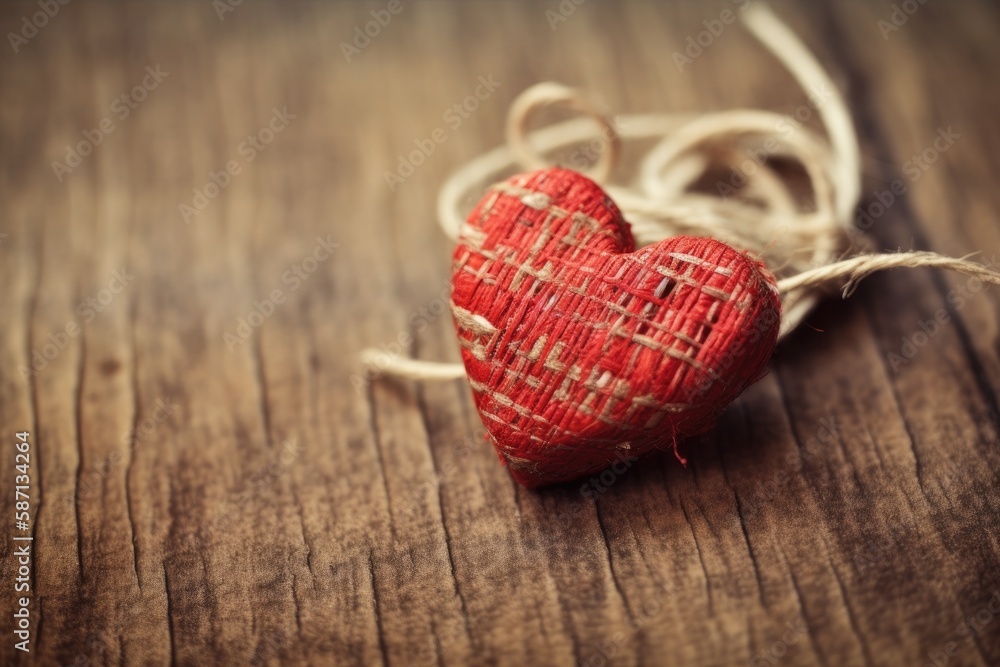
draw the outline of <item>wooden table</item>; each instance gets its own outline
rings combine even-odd
[[[0,547],[3,664],[790,665],[1000,665],[999,294],[953,274],[904,269],[872,278],[847,303],[831,297],[779,350],[769,374],[729,408],[713,434],[687,446],[686,470],[669,453],[648,459],[585,498],[576,483],[531,493],[513,484],[487,444],[466,383],[357,382],[359,350],[414,339],[404,352],[420,359],[459,360],[446,303],[450,245],[434,223],[436,189],[458,164],[500,143],[507,105],[527,85],[549,79],[588,89],[614,110],[696,112],[748,106],[793,113],[808,101],[777,63],[737,24],[729,25],[682,71],[671,56],[735,3],[446,3],[302,4],[207,1],[178,4],[51,3],[49,19],[34,2],[5,3],[0,24],[7,36],[0,68],[3,172],[0,182],[0,422],[8,446],[0,464],[5,538]],[[780,3],[777,10],[808,43],[849,96],[864,155],[864,201],[878,246],[992,258],[1000,248],[999,11],[989,3],[907,3],[894,27],[892,2]],[[14,649],[18,550],[30,543],[30,656]],[[30,445],[29,529],[14,526],[16,433],[27,431]],[[386,174],[438,128],[445,137],[412,173],[389,189]],[[482,76],[497,83],[473,112],[453,110],[479,87]],[[907,193],[872,209],[896,181]],[[380,16],[377,35],[344,48]]]

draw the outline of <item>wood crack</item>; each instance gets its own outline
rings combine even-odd
[[[552,582],[556,594],[556,598],[559,609],[560,617],[564,626],[566,634],[570,637],[570,641],[573,658],[573,665],[581,665],[585,664],[581,653],[582,643],[575,632],[573,623],[571,610],[565,601],[557,586]]]
[[[32,427],[31,436],[36,438],[40,435],[39,396],[37,375],[32,366],[33,362],[32,345],[35,329],[35,319],[37,315],[38,299],[41,288],[44,253],[44,230],[39,234],[38,247],[37,267],[35,285],[26,309],[26,315],[27,327],[25,345],[25,358],[29,370],[26,380],[29,386],[30,406],[32,421]],[[33,544],[38,538],[38,528],[46,495],[44,492],[38,495],[38,501],[31,527]],[[36,451],[35,458],[38,463],[35,468],[35,481],[38,489],[44,489],[39,453]],[[37,564],[33,563],[31,570],[31,583],[32,590],[37,590]],[[42,619],[39,619],[39,626],[37,639],[40,643]],[[79,489],[74,497],[75,504]],[[38,603],[41,605],[41,596]]]
[[[764,598],[764,586],[759,564],[750,540],[742,504],[739,498],[736,488],[729,479],[728,470],[720,454],[720,465],[726,484],[732,492],[742,535],[744,539],[751,562],[758,588],[758,592],[759,598],[762,608],[767,609],[768,607]],[[747,432],[749,438],[750,429],[745,410],[741,406],[741,411]]]
[[[75,430],[78,459],[76,473],[76,483],[74,497],[75,519],[77,527],[77,552],[79,568],[79,580],[82,586],[85,582],[86,578],[84,566],[83,527],[80,510],[82,482],[84,459],[83,434],[83,419],[84,381],[86,357],[86,339],[81,331],[79,359],[77,371],[75,414]]]
[[[762,608],[768,609],[764,596],[764,584],[760,569],[760,565],[753,549],[746,524],[742,504],[734,489],[733,494],[742,534],[747,547],[752,564],[758,588],[759,598]]]
[[[788,425],[789,431],[796,446],[802,466],[801,470],[804,470],[806,457],[803,455],[808,453],[803,445],[803,441],[798,433],[798,429],[792,417],[793,412],[788,393],[784,385],[780,372],[776,370],[774,374],[775,382],[786,417],[786,421]],[[829,462],[827,458],[823,456],[824,462],[824,466],[829,474],[830,471]]]
[[[871,102],[870,85],[865,69],[856,62],[853,52],[844,45],[850,42],[846,38],[837,13],[829,5],[821,4],[829,25],[827,44],[836,57],[844,66],[856,91],[850,98],[854,114],[858,120],[862,135],[875,146],[883,162],[891,163],[892,151],[885,139],[886,133],[883,129]],[[952,320],[977,389],[993,416],[1000,416],[1000,402],[984,371],[984,367],[974,348],[968,327],[958,312],[952,312]],[[920,217],[911,205],[909,199],[901,196],[896,201],[900,219],[904,220],[915,241],[918,249],[926,249],[930,247],[927,235],[919,221]],[[947,295],[950,290],[940,271],[931,271],[930,279],[943,302],[947,303]]]
[[[916,445],[916,440],[904,410],[901,397],[895,384],[889,374],[882,348],[878,341],[878,336],[875,337],[874,345],[879,349],[879,367],[883,370],[883,375],[888,386],[896,408],[903,429],[907,436],[914,461],[915,470],[914,474],[922,493],[927,497],[927,491],[924,484],[922,463]],[[870,329],[874,328],[869,313],[866,312],[866,319]]]
[[[595,515],[600,534],[602,538],[609,571],[614,587],[619,597],[626,612],[631,620],[633,625],[635,624],[635,616],[630,607],[619,580],[614,566],[608,537],[600,509],[600,500],[598,497],[594,502]]]
[[[683,501],[679,501],[680,508],[691,533],[696,549],[697,556],[704,575],[705,585],[705,591],[709,613],[714,615],[714,604],[711,589],[711,582],[709,572],[707,567],[692,523]]]
[[[841,598],[844,604],[844,609],[851,629],[858,643],[866,664],[871,665],[873,662],[867,643],[863,639],[857,619],[851,604],[848,598],[847,591],[843,581],[830,555],[829,545],[826,542],[825,537],[821,537],[824,547],[824,553],[838,586]]]
[[[394,540],[396,533],[392,499],[389,489],[386,465],[382,448],[381,435],[378,425],[376,403],[374,395],[373,383],[369,383],[364,393],[366,398],[369,410],[369,427],[373,437],[373,443],[385,500],[389,521],[390,532]]]
[[[815,633],[813,625],[809,620],[805,605],[805,595],[786,555],[779,542],[777,548],[783,562],[788,572],[796,598],[802,619],[804,621],[813,653],[823,667],[827,665],[826,657],[818,648],[818,638]]]
[[[306,560],[307,568],[312,576],[314,588],[315,586],[315,573],[313,569],[312,558],[312,548],[307,536],[305,525],[304,512],[301,502],[296,493],[295,495],[300,523],[300,528],[304,546],[306,550]]]
[[[142,586],[138,568],[140,557],[138,541],[138,534],[131,495],[131,476],[137,452],[141,402],[140,396],[138,374],[138,355],[136,342],[135,327],[136,320],[134,306],[130,310],[130,325],[132,354],[131,385],[133,396],[133,413],[132,426],[128,443],[128,461],[125,468],[124,477],[124,492],[127,513],[130,529],[130,541],[132,545],[134,574],[141,594]]]
[[[265,438],[265,442],[269,450],[274,448],[267,387],[261,339],[263,332],[258,332],[254,339],[254,352],[256,379],[259,387],[260,399],[260,407]]]
[[[369,548],[368,555],[368,567],[369,581],[372,591],[373,607],[378,637],[378,643],[382,659],[382,664],[387,666],[388,660],[388,654],[382,618],[380,597],[376,582],[373,552]]]
[[[440,520],[445,542],[445,547],[451,578],[455,593],[459,599],[464,629],[470,643],[473,648],[477,647],[477,642],[471,631],[467,604],[456,574],[451,538],[446,519],[440,481],[435,486]],[[439,474],[439,468],[432,444],[432,435],[427,412],[423,389],[418,386],[416,395],[418,409],[425,436],[425,440],[432,466],[437,477]]]
[[[170,581],[165,562],[163,566],[164,587],[166,599],[166,612],[168,628],[170,649],[170,665],[177,665],[176,659],[177,653],[176,636],[174,622],[174,607],[170,589]]]
[[[297,580],[298,581],[296,574],[292,573],[292,595],[295,613],[295,617],[297,632],[299,636],[300,640],[304,638],[300,604]]]

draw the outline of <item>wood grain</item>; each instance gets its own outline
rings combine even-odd
[[[734,3],[583,3],[551,28],[556,2],[409,3],[349,63],[340,45],[388,4],[241,3],[222,16],[209,1],[165,4],[69,3],[17,49],[4,43],[0,115],[0,422],[8,447],[0,460],[4,535],[0,551],[2,664],[787,665],[1000,665],[1000,408],[1000,297],[958,275],[901,270],[871,278],[848,303],[831,297],[778,352],[770,373],[732,406],[711,435],[686,445],[687,469],[665,453],[581,491],[577,483],[530,493],[514,485],[487,444],[466,384],[357,383],[361,348],[400,345],[417,359],[459,360],[446,302],[449,246],[433,220],[436,189],[456,165],[501,142],[505,110],[518,91],[542,79],[585,87],[615,110],[640,112],[762,107],[795,114],[808,99],[739,25],[729,26],[682,72],[670,56]],[[870,225],[879,245],[992,257],[999,249],[1000,91],[992,84],[1000,57],[1000,12],[988,2],[925,3],[898,30],[882,35],[893,3],[830,2],[777,5],[848,93],[864,152],[864,211],[898,179],[907,188]],[[15,432],[31,432],[31,654],[14,650],[14,442]],[[439,127],[446,140],[393,190],[384,176]],[[52,166],[104,119],[114,127],[61,181]],[[181,210],[232,161],[240,170],[187,222]],[[148,67],[169,73],[124,118],[115,100],[143,82]],[[484,76],[501,83],[473,112],[449,116]],[[0,9],[0,28],[16,32],[39,5],[20,1]],[[893,359],[941,308],[948,317],[903,364]],[[913,161],[950,129],[958,137],[921,167]],[[258,326],[238,327],[256,309],[266,311]]]

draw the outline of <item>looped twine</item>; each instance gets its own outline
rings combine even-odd
[[[849,296],[860,280],[876,271],[897,267],[929,266],[952,269],[1000,285],[1000,275],[977,263],[926,252],[849,255],[872,244],[852,221],[860,194],[860,158],[855,129],[844,98],[820,64],[796,35],[760,2],[740,14],[747,28],[788,70],[807,94],[827,134],[825,138],[789,116],[765,110],[740,109],[695,115],[667,114],[608,115],[580,91],[551,81],[531,86],[514,100],[507,115],[506,144],[473,159],[447,179],[438,196],[438,219],[446,235],[456,240],[465,221],[468,204],[483,187],[516,170],[530,170],[551,166],[550,154],[593,140],[593,122],[598,123],[603,151],[582,171],[606,190],[629,222],[638,248],[678,235],[713,237],[763,260],[775,276],[783,305],[779,340],[795,328],[831,284],[844,283],[843,296]],[[395,358],[379,371],[415,379],[448,379],[464,376],[463,366]],[[613,183],[625,141],[659,140],[639,162],[630,184]],[[586,115],[530,132],[530,120],[541,108],[564,106]],[[801,189],[782,171],[796,163],[808,180],[811,197],[802,202]],[[716,176],[716,194],[699,186]],[[363,352],[365,364],[371,366],[375,351]]]

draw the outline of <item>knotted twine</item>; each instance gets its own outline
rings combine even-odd
[[[821,92],[828,98],[814,105],[827,135],[825,139],[789,116],[769,111],[744,109],[693,115],[655,113],[608,116],[582,92],[551,81],[527,88],[509,107],[505,144],[470,161],[448,179],[439,193],[437,209],[440,226],[450,238],[457,239],[465,221],[464,202],[502,174],[548,166],[547,154],[590,140],[596,120],[604,148],[596,162],[583,172],[601,185],[625,215],[638,248],[678,235],[712,237],[760,259],[776,277],[782,310],[779,340],[796,328],[830,285],[844,281],[842,295],[848,297],[860,281],[874,272],[899,267],[931,267],[952,269],[990,283],[1000,284],[1000,275],[966,257],[952,258],[926,251],[848,255],[872,242],[854,224],[853,217],[860,195],[860,157],[855,129],[845,101],[824,69],[793,32],[766,7],[756,3],[740,15],[750,32],[785,66],[803,90],[817,99]],[[420,380],[450,380],[466,376],[464,365],[392,357],[376,348],[362,351],[362,362],[373,372]],[[611,181],[624,141],[660,140],[639,162],[635,179],[626,185]],[[753,168],[742,169],[738,196],[716,196],[694,189],[704,174],[727,172],[746,164],[749,157]],[[538,110],[560,104],[588,116],[529,132],[529,121]],[[808,208],[798,202],[794,185],[778,170],[777,160],[800,164],[809,182],[813,205]]]

